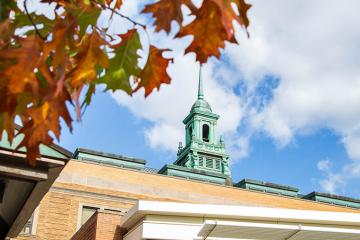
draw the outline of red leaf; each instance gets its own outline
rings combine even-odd
[[[146,64],[144,68],[141,72],[138,77],[138,85],[133,92],[135,92],[144,86],[145,92],[145,98],[152,92],[154,88],[160,89],[160,85],[163,83],[169,84],[171,80],[169,75],[168,75],[166,70],[169,63],[173,59],[167,59],[162,56],[162,53],[168,49],[159,49],[151,45],[150,47],[149,56]]]
[[[152,4],[146,5],[142,12],[145,13],[152,13],[156,20],[155,21],[156,26],[155,31],[160,32],[158,31],[165,30],[168,34],[171,30],[171,25],[172,21],[175,21],[181,26],[183,20],[183,16],[181,8],[182,4],[188,6],[190,10],[195,11],[196,8],[190,0],[161,0]]]
[[[196,52],[196,59],[201,63],[205,63],[210,56],[214,56],[218,58],[220,54],[219,48],[224,48],[224,40],[235,41],[232,39],[228,39],[226,32],[221,20],[221,13],[219,8],[217,4],[210,0],[205,0],[196,15],[196,19],[194,21],[182,28],[181,28],[176,37],[182,37],[188,35],[193,35],[194,39],[190,45],[186,50],[186,53],[192,52]]]

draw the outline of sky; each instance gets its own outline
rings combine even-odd
[[[302,194],[318,191],[360,198],[360,22],[358,18],[359,0],[340,1],[310,0],[246,0],[253,5],[249,12],[250,23],[248,39],[244,30],[237,26],[236,37],[241,45],[227,44],[219,60],[212,58],[203,68],[205,98],[210,104],[214,112],[220,115],[218,123],[217,136],[224,135],[227,150],[230,155],[232,176],[234,182],[247,178],[298,187]],[[103,92],[99,89],[80,122],[75,124],[72,135],[65,128],[59,144],[72,151],[80,147],[146,159],[149,167],[160,168],[165,164],[175,162],[178,141],[184,141],[185,133],[182,121],[189,112],[196,96],[199,67],[193,54],[184,55],[184,50],[190,41],[189,37],[173,41],[174,31],[168,36],[164,33],[150,34],[150,41],[158,47],[173,49],[174,63],[169,66],[168,72],[172,79],[171,85],[162,85],[160,91],[154,91],[146,100],[142,90],[131,97],[122,92]],[[125,0],[123,13],[149,25],[152,21],[149,16],[137,16],[146,1]],[[124,32],[129,24],[120,19],[114,19],[111,25],[112,31]],[[143,43],[149,40],[142,38]],[[191,21],[191,17],[184,20]]]

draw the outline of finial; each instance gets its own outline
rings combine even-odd
[[[201,75],[202,64],[200,64],[199,77],[198,93],[198,97],[199,101],[200,99],[204,99],[203,86],[202,73]]]
[[[178,154],[181,152],[183,148],[181,140],[179,143],[178,150]]]
[[[223,145],[224,145],[224,138],[222,134],[220,137],[220,144]]]

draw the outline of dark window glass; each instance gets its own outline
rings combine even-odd
[[[206,167],[209,168],[213,168],[214,167],[213,164],[213,159],[209,158],[206,158]]]
[[[202,135],[203,141],[208,142],[209,142],[209,125],[205,124],[202,126]]]
[[[220,170],[221,166],[220,168],[221,164],[221,162],[218,158],[216,161],[215,159],[215,168],[218,170]]]
[[[203,157],[201,156],[199,156],[199,166],[203,166],[204,162],[203,164]]]
[[[32,228],[33,224],[34,214],[32,214],[32,215],[25,225],[20,234],[32,234]]]
[[[90,218],[99,208],[95,207],[85,206],[83,206],[82,210],[81,225],[82,225],[87,222]]]

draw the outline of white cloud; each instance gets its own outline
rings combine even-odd
[[[335,182],[340,186],[345,186],[347,181],[360,176],[360,85],[360,70],[359,66],[360,56],[360,21],[356,21],[360,7],[360,2],[356,0],[349,0],[345,3],[338,1],[282,0],[261,1],[257,0],[247,1],[253,4],[250,13],[250,39],[246,38],[244,31],[238,30],[240,46],[228,44],[224,52],[228,60],[218,65],[211,61],[204,70],[206,97],[215,112],[221,115],[218,125],[220,134],[225,134],[227,145],[233,157],[238,159],[246,155],[249,147],[249,139],[254,133],[262,132],[272,137],[279,146],[285,146],[299,135],[310,134],[322,128],[332,129],[340,136],[349,156],[353,161],[335,173],[321,163],[318,169],[326,173],[321,184],[326,191],[336,192]],[[162,86],[161,93],[155,92],[145,101],[141,92],[130,99],[122,93],[117,93],[113,96],[121,105],[126,106],[137,116],[151,121],[153,125],[145,134],[150,146],[168,150],[175,151],[179,140],[184,138],[182,120],[187,114],[195,99],[198,73],[198,66],[194,61],[194,55],[181,56],[187,41],[171,41],[162,33],[151,37],[159,47],[170,47],[176,49],[174,64],[168,70],[172,78],[172,85]],[[253,104],[258,98],[257,89],[264,81],[266,75],[278,76],[279,80],[277,88],[271,90],[272,97],[261,109]],[[246,91],[241,94],[235,94],[239,84],[246,84]]]
[[[338,194],[338,190],[344,186],[344,180],[340,174],[335,174],[332,172],[330,160],[326,159],[327,160],[322,160],[318,162],[317,166],[318,170],[322,172],[324,177],[323,179],[319,180],[319,183],[323,190],[324,190],[329,193],[334,194]]]
[[[360,70],[358,66],[360,58],[360,21],[354,21],[357,17],[356,9],[360,9],[360,2],[355,0],[342,3],[335,1],[259,1],[253,0],[251,14],[250,39],[244,39],[244,34],[239,30],[240,47],[230,45],[227,52],[231,60],[244,77],[242,80],[246,81],[250,87],[250,91],[256,87],[264,76],[274,74],[280,78],[280,82],[277,88],[273,92],[273,99],[267,106],[259,111],[253,111],[250,117],[252,131],[263,131],[272,137],[280,146],[284,146],[290,142],[298,135],[310,134],[321,128],[329,128],[336,132],[340,137],[352,162],[345,165],[339,170],[334,172],[324,168],[323,162],[318,168],[326,173],[324,179],[319,182],[324,190],[332,192],[338,191],[337,187],[345,187],[346,183],[360,176]],[[249,114],[249,110],[244,114]]]
[[[160,93],[155,90],[146,100],[143,96],[143,92],[136,94],[131,98],[121,92],[116,92],[113,96],[119,104],[126,106],[138,117],[151,121],[153,124],[152,128],[146,130],[145,135],[151,147],[176,152],[179,140],[184,142],[185,132],[182,121],[187,115],[196,99],[196,94],[198,81],[199,65],[195,63],[194,56],[188,55],[186,56],[176,56],[173,64],[169,67],[168,72],[172,78],[172,83],[169,85],[162,85]],[[247,146],[243,140],[239,144],[238,136],[234,134],[239,126],[242,115],[242,108],[239,97],[234,94],[231,88],[221,85],[213,78],[212,65],[204,66],[202,71],[205,84],[205,96],[214,111],[221,116],[218,125],[218,134],[225,134],[228,148],[236,154],[243,155],[242,150],[237,148],[237,146]]]

